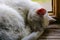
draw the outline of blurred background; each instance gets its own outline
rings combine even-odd
[[[52,11],[52,0],[31,0],[39,3],[44,7],[45,7],[45,9],[49,10],[47,11]]]

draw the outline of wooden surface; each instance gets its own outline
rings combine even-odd
[[[47,29],[46,31],[45,29],[45,31],[41,37],[40,36],[40,40],[60,40],[60,25],[50,25]]]

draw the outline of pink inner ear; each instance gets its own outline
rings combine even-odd
[[[39,9],[37,11],[38,16],[39,15],[44,15],[46,12],[47,11],[43,8]]]

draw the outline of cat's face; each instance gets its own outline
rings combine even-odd
[[[39,29],[48,27],[50,19],[51,20],[56,20],[54,19],[48,15],[48,12],[43,8],[39,8],[41,9],[34,10],[30,10],[29,14],[28,15],[28,21],[30,25],[31,25],[34,30],[34,28],[37,29],[35,28]]]

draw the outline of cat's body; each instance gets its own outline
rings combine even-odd
[[[0,4],[0,40],[16,40],[20,37],[19,36],[23,37],[20,35],[24,34],[22,32],[23,29],[21,29],[25,27],[25,25],[24,20],[22,16],[18,14],[20,13],[16,12],[17,11],[8,6],[3,4]]]

